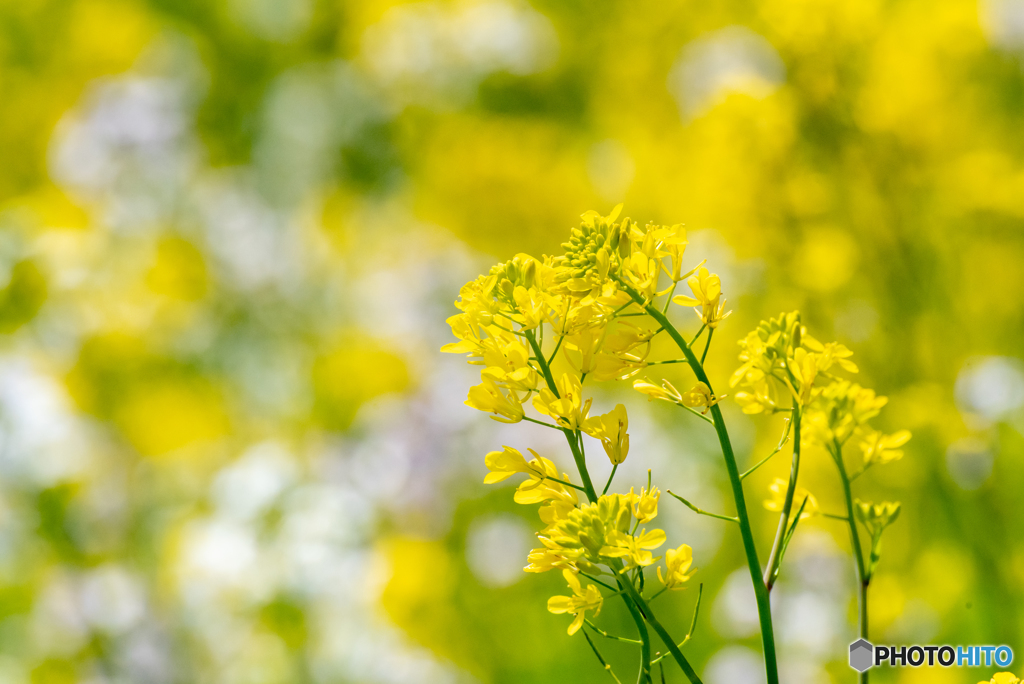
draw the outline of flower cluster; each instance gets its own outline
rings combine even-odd
[[[563,571],[573,595],[553,597],[548,606],[551,612],[575,615],[569,631],[574,634],[584,622],[584,614],[597,615],[603,600],[598,585],[581,582],[579,575],[608,575],[617,583],[634,582],[643,589],[642,571],[661,559],[654,553],[667,542],[664,531],[646,527],[657,515],[660,491],[650,485],[638,492],[597,494],[585,466],[584,435],[599,441],[612,466],[622,464],[630,454],[629,417],[623,403],[604,413],[594,411],[593,398],[585,395],[585,383],[627,379],[646,369],[654,336],[663,329],[644,312],[656,296],[673,295],[679,283],[686,282],[694,297],[674,297],[677,304],[694,307],[702,325],[712,330],[727,316],[720,279],[701,264],[685,269],[686,229],[682,226],[644,225],[619,217],[621,205],[606,216],[587,211],[562,247],[563,254],[536,258],[522,253],[463,286],[456,306],[460,312],[447,320],[457,341],[444,346],[441,351],[466,355],[470,364],[481,366],[480,383],[470,388],[466,404],[506,423],[536,422],[564,432],[584,484],[575,484],[569,474],[558,472],[553,462],[530,450],[531,459],[510,446],[486,455],[487,483],[497,483],[517,474],[527,476],[516,488],[515,502],[540,505],[539,514],[544,526],[538,534],[540,545],[529,554],[527,572]],[[667,551],[665,567],[657,575],[667,590],[682,587],[691,576],[692,552],[686,544]],[[666,389],[675,402],[704,412],[722,400],[702,381],[684,393]]]
[[[851,351],[838,342],[822,343],[809,335],[798,312],[790,312],[761,323],[740,342],[740,365],[731,378],[731,385],[740,387],[735,398],[747,414],[788,412],[789,419],[783,440],[773,454],[778,453],[792,428],[796,434],[789,480],[777,478],[770,485],[765,507],[780,514],[779,527],[765,576],[769,590],[774,582],[787,547],[799,521],[815,514],[847,522],[849,529],[860,582],[860,591],[865,593],[880,557],[882,532],[897,519],[900,511],[899,502],[875,504],[852,498],[851,482],[872,465],[890,463],[902,457],[902,447],[911,437],[905,429],[888,436],[871,427],[870,423],[888,401],[871,390],[840,376],[838,372],[858,373]],[[797,483],[803,444],[814,444],[824,448],[832,457],[843,485],[846,514],[827,514],[822,511],[816,498]],[[858,441],[862,456],[857,471],[851,475],[847,470],[842,448],[852,439]],[[870,534],[870,554],[866,560],[860,544],[857,522]],[[860,633],[867,634],[866,623]],[[794,510],[799,511],[791,521]]]

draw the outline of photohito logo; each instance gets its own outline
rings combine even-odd
[[[944,667],[959,666],[977,667],[988,666],[1007,667],[1013,662],[1013,650],[1007,646],[919,646],[876,646],[864,639],[859,639],[849,646],[849,663],[851,668],[863,672],[872,667],[886,664],[891,667],[902,666],[918,667],[926,664],[930,666],[939,665]]]

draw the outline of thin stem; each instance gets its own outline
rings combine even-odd
[[[674,292],[679,282],[673,280],[673,283],[667,297],[663,308],[662,313],[666,315],[673,298]]]
[[[782,549],[789,526],[789,521],[799,473],[801,444],[801,413],[794,401],[794,411],[792,419],[794,436],[791,470],[787,487],[776,536],[770,553],[764,577],[765,588],[770,592],[778,575],[781,563]]]
[[[704,323],[695,335],[688,345],[691,349],[692,347],[706,328],[706,323]]]
[[[700,361],[701,365],[703,365],[707,356],[710,345],[715,330],[713,327],[709,332],[707,338],[706,344]]]
[[[586,465],[585,458],[579,446],[576,432],[567,428],[561,428],[569,445],[583,483],[583,489],[591,502],[596,502],[598,497],[595,490]],[[560,398],[560,394],[556,385],[549,366],[540,352],[535,336],[532,331],[526,331],[526,337],[538,359],[538,363],[549,389],[555,396]]]
[[[642,612],[632,593],[631,595],[622,597],[637,627],[641,643],[641,666],[638,681],[650,684],[652,680],[651,671],[651,642],[645,619],[646,613]],[[622,577],[616,573],[618,582],[621,587],[633,588],[633,594],[635,594],[635,589],[627,578]]]
[[[681,502],[697,514],[703,515],[714,518],[737,523],[739,522],[738,518],[734,517],[717,514],[706,511],[697,507],[684,498],[669,490],[665,491],[667,493]]]
[[[740,475],[740,479],[743,480],[781,451],[788,439],[792,425],[792,420],[787,421],[786,428],[778,445],[769,455]]]
[[[580,571],[579,575],[580,574],[594,582],[601,585],[614,592],[616,592],[616,588],[595,577],[587,573]]]
[[[691,639],[695,630],[699,612],[703,590],[703,582],[699,586],[698,595],[691,621],[690,627],[683,640],[679,642],[678,647],[681,648]],[[652,660],[652,665],[660,662],[668,654],[661,654]]]
[[[859,608],[859,630],[860,638],[867,639],[869,634],[868,615],[868,589],[870,578],[866,572],[862,548],[860,542],[853,506],[853,500],[850,481],[846,471],[842,456],[842,446],[835,440],[831,452],[839,473],[842,482],[847,508],[847,515],[850,532],[852,551],[854,556],[859,586],[858,596]],[[859,680],[860,684],[868,684],[868,673],[866,671],[860,674]]]
[[[526,421],[540,425],[560,431],[564,429],[557,425],[528,417],[529,416],[523,416],[522,419]]]
[[[711,411],[729,476],[736,508],[740,531],[757,604],[766,669],[767,684],[779,684],[778,667],[768,593],[761,577],[761,570],[735,456],[720,407],[716,404]],[[693,354],[683,337],[660,311],[644,303],[643,299],[636,290],[619,280],[624,290],[666,330],[686,357],[698,381],[704,382],[711,390],[711,384],[702,366]]]
[[[545,475],[543,479],[549,480],[572,488],[582,492],[586,493],[586,491],[583,487],[579,486],[567,481]]]
[[[849,517],[822,512],[821,511],[820,516],[827,518],[847,522],[849,521]]]
[[[678,359],[664,360],[661,361],[647,362],[647,366],[657,365],[670,364],[683,363],[687,363],[687,359],[683,358]]]
[[[614,464],[612,470],[604,488],[603,487],[602,495],[605,495],[608,491],[616,474],[617,470],[619,464]]]
[[[669,633],[665,629],[656,618],[650,607],[639,594],[634,586],[629,581],[623,581],[624,587],[629,595],[645,617],[647,621],[669,649],[675,660],[692,684],[702,684],[702,681],[679,649]],[[648,662],[648,672],[650,666]]]
[[[546,363],[550,366],[559,350],[564,339],[566,335],[561,335],[558,340],[554,349]]]
[[[679,406],[712,425],[715,425],[713,419],[705,414],[698,411],[679,402],[674,402]]]
[[[608,639],[638,645],[642,643],[638,640],[632,639],[610,634],[600,628],[589,619],[585,619],[585,624],[598,634]]]
[[[781,569],[781,565],[792,538],[804,512],[806,506],[809,500],[809,496],[805,496],[797,512],[795,517],[786,534],[778,557],[779,559],[774,571],[769,579],[768,584],[769,591],[774,586],[777,580]]]
[[[583,633],[588,643],[604,669],[608,672],[617,684],[622,684],[618,677],[616,676],[611,667],[605,660],[600,653],[587,632],[584,628]]]

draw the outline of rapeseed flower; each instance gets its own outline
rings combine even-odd
[[[556,614],[573,614],[574,618],[567,631],[569,635],[575,634],[583,624],[588,611],[598,615],[603,604],[603,597],[596,585],[590,583],[584,588],[575,573],[568,569],[563,569],[563,575],[572,591],[572,596],[554,596],[549,599],[547,605],[549,612]]]
[[[693,563],[692,548],[688,545],[684,544],[675,549],[668,549],[665,553],[665,561],[666,571],[663,576],[661,567],[657,567],[657,575],[660,582],[668,589],[675,589],[689,580],[694,573],[689,571]]]
[[[624,405],[618,404],[611,412],[602,415],[590,417],[585,420],[582,428],[585,433],[593,437],[601,440],[603,448],[612,464],[621,464],[626,459],[629,449],[628,416]]]

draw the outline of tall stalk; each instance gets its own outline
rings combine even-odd
[[[842,455],[842,447],[838,442],[834,442],[831,451],[842,482],[847,509],[847,517],[850,533],[852,550],[855,562],[858,581],[859,637],[866,640],[869,636],[868,611],[868,590],[870,579],[865,564],[854,512],[851,482],[846,470]],[[859,684],[868,684],[868,670],[860,673]]]
[[[778,667],[768,591],[761,575],[761,568],[751,528],[740,476],[730,438],[720,408],[716,403],[710,409],[730,480],[743,544],[757,604],[768,684],[779,684]],[[703,382],[713,392],[712,386],[701,364],[679,332],[663,313],[649,303],[634,289],[620,280],[620,284],[633,300],[665,330],[681,350],[698,381]]]
[[[799,406],[794,402],[792,419],[794,432],[793,453],[790,476],[780,517],[777,533],[769,557],[764,576],[764,582],[769,593],[772,589],[777,578],[789,525],[789,521],[793,503],[799,472],[801,449],[801,420],[802,414]]]

